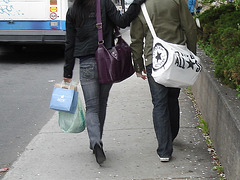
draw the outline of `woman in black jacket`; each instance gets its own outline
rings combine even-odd
[[[64,82],[71,82],[75,62],[75,58],[79,58],[80,62],[80,80],[84,96],[86,107],[86,124],[90,141],[90,149],[92,149],[96,156],[96,160],[99,164],[103,163],[106,159],[103,149],[102,137],[106,111],[107,101],[112,84],[98,84],[98,78],[97,67],[95,57],[95,53],[98,46],[98,35],[96,25],[96,0],[75,0],[73,6],[69,8],[66,18],[66,35],[65,54],[64,77]],[[131,21],[137,16],[140,10],[140,5],[146,0],[134,0],[125,13],[121,15],[111,0],[101,0],[101,12],[103,28],[103,32],[104,44],[106,48],[111,48],[114,44],[114,27],[117,26],[123,28],[129,26]]]

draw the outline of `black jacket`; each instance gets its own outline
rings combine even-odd
[[[85,22],[84,25],[79,28],[75,26],[74,19],[71,14],[72,9],[71,6],[68,10],[66,17],[66,33],[65,54],[64,77],[67,78],[72,78],[72,74],[75,62],[75,57],[82,57],[91,55],[94,56],[98,45],[98,37],[96,25],[96,13],[95,8],[91,11],[88,18]],[[113,35],[114,31],[114,27],[117,26],[123,28],[129,26],[131,21],[136,18],[140,10],[140,4],[145,0],[134,0],[125,13],[121,15],[114,4],[111,0],[101,0],[101,12],[103,28],[103,32],[104,44],[107,49],[111,48],[114,44],[114,37]]]

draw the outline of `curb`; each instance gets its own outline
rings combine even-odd
[[[214,148],[216,149],[219,158],[224,168],[224,172],[226,175],[227,179],[236,180],[240,177],[240,143],[239,139],[240,135],[240,102],[236,95],[236,91],[221,84],[214,76],[214,71],[212,65],[212,60],[200,49],[198,49],[198,55],[202,61],[203,70],[200,76],[192,88],[193,94],[195,98],[204,120],[208,122],[208,126],[210,131],[210,136],[213,141]]]

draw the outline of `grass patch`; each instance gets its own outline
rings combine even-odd
[[[216,171],[218,175],[220,180],[227,180],[224,173],[224,169],[221,164],[216,152],[214,148],[213,143],[209,135],[210,135],[210,133],[207,122],[204,120],[198,107],[192,91],[191,87],[187,87],[186,90],[188,97],[192,100],[196,113],[197,118],[198,116],[198,125],[197,127],[201,129],[202,133],[208,148],[208,151],[211,156],[212,157],[214,166],[213,169],[214,170]]]

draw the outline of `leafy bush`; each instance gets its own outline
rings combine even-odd
[[[202,31],[199,31],[198,37],[201,42],[201,46],[214,61],[215,73],[216,77],[220,78],[223,83],[228,85],[231,87],[236,88],[240,83],[240,11],[236,9],[235,5],[231,3],[229,4],[223,4],[219,7],[213,7],[199,15],[199,19],[202,27]]]

